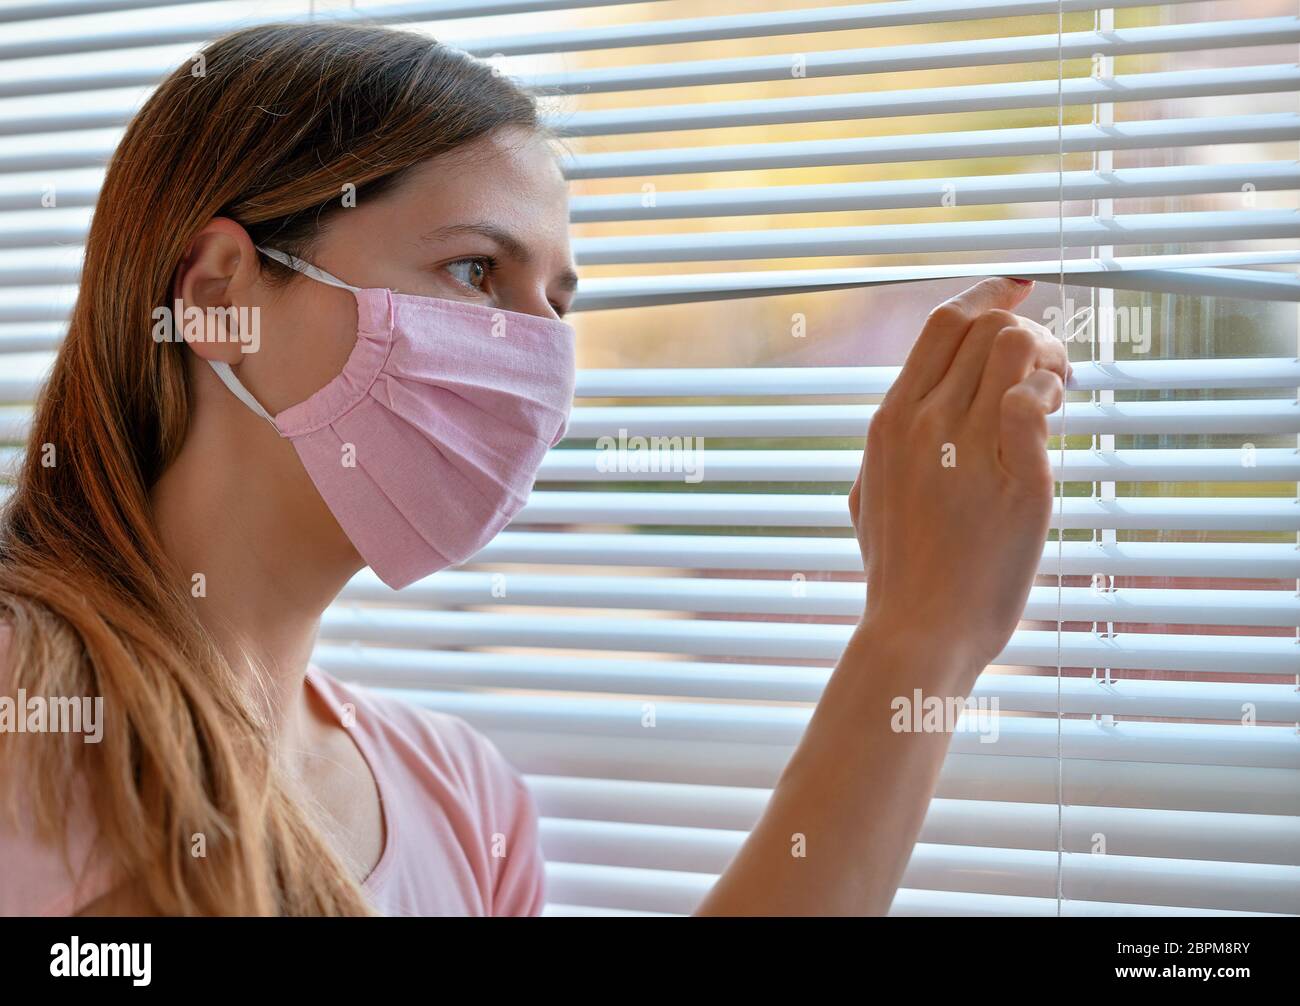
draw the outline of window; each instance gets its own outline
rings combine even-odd
[[[1300,914],[1300,335],[1296,201],[1300,22],[1292,5],[1266,0],[1148,4],[1064,0],[714,3],[516,0],[482,3],[356,4],[356,12],[415,26],[491,59],[540,88],[566,142],[580,287],[580,380],[570,436],[548,459],[528,508],[477,560],[395,594],[363,572],[326,615],[317,660],[327,670],[463,716],[488,734],[526,775],[542,809],[552,914],[689,913],[756,820],[864,600],[861,565],[845,505],[868,421],[930,306],[979,275],[1010,273],[1044,280],[1022,310],[1068,337],[1079,380],[1055,426],[1062,497],[1022,628],[974,693],[997,708],[997,737],[958,731],[894,914]],[[14,455],[76,280],[77,253],[106,155],[147,86],[227,27],[284,17],[354,17],[351,5],[51,1],[0,4],[0,442]]]

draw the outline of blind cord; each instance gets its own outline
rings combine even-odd
[[[1063,913],[1063,781],[1062,705],[1063,594],[1063,560],[1066,428],[1065,424],[1066,394],[1063,389],[1059,443],[1060,464],[1058,488],[1056,654],[1057,671],[1056,690],[1057,719],[1056,730],[1057,792],[1057,809],[1056,914],[1059,919]],[[1064,103],[1063,96],[1063,54],[1064,0],[1058,0],[1057,52],[1058,56],[1057,123],[1058,186],[1058,274],[1059,316],[1064,326],[1066,315],[1064,252],[1064,159],[1063,136]],[[1063,330],[1062,340],[1069,342]]]

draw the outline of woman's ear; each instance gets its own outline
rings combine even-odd
[[[256,352],[260,344],[260,308],[256,294],[261,269],[256,250],[246,231],[234,221],[218,217],[209,222],[191,242],[176,271],[172,289],[172,304],[155,312],[154,337],[158,342],[161,329],[170,328],[168,341],[185,341],[200,359],[238,365],[245,353]]]

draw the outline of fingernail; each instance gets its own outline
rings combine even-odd
[[[1024,285],[1032,285],[1035,280],[1018,277],[1006,277],[1015,282]]]

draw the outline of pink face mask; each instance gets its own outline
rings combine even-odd
[[[358,552],[383,582],[396,590],[442,568],[465,561],[491,540],[525,504],[544,454],[566,434],[575,381],[574,330],[565,322],[450,300],[353,287],[303,261],[273,249],[259,248],[262,253],[317,281],[352,291],[358,304],[357,341],[342,372],[312,396],[272,417],[239,381],[227,363],[211,362],[216,374],[237,397],[291,441],[322,498]]]

